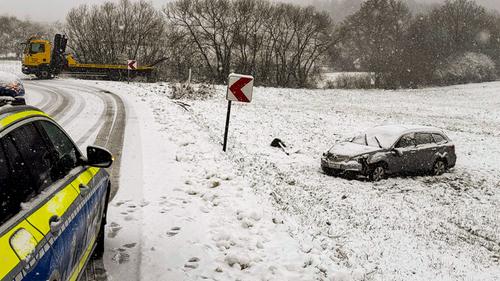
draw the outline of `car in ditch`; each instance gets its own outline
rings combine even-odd
[[[0,71],[0,105],[7,103],[13,105],[26,105],[25,98],[25,90],[22,81],[16,76],[10,73]]]
[[[364,176],[373,181],[378,181],[395,174],[408,174],[431,173],[435,175],[440,175],[456,165],[455,145],[441,129],[433,127],[406,125],[387,125],[372,128],[361,134],[346,141],[336,144],[323,154],[321,161],[321,166],[324,172],[331,175],[337,175]]]
[[[102,256],[104,249],[104,229],[110,190],[110,178],[105,169],[112,164],[113,158],[107,150],[94,146],[88,146],[86,157],[61,127],[49,116],[37,108],[26,106],[2,106],[0,110],[0,281],[23,280],[48,280],[52,281],[67,280],[78,280],[84,271],[85,266],[92,254]]]

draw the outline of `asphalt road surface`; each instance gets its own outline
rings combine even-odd
[[[41,109],[55,119],[64,128],[77,144],[82,152],[86,153],[86,146],[91,145],[97,145],[109,149],[114,156],[115,162],[109,170],[112,182],[111,199],[115,196],[119,188],[120,165],[123,144],[126,115],[124,104],[118,95],[80,82],[76,80],[64,80],[26,80],[25,82],[27,104]],[[102,260],[90,260],[82,280],[107,280]]]

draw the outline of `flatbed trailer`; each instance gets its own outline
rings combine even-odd
[[[145,66],[139,66],[133,70],[129,70],[127,65],[98,64],[86,64],[78,63],[71,55],[66,56],[67,66],[63,69],[62,73],[67,73],[79,75],[99,76],[103,76],[107,77],[111,80],[124,80],[129,77],[134,78],[138,76],[149,78],[151,77],[154,69],[153,67]]]
[[[32,74],[41,79],[50,79],[60,74],[70,74],[82,76],[102,77],[111,80],[125,80],[128,78],[142,77],[151,78],[154,70],[154,66],[140,66],[135,69],[128,69],[128,65],[108,64],[80,63],[70,54],[65,54],[66,47],[68,39],[64,35],[56,34],[52,45],[48,40],[34,38],[30,38],[27,43],[23,54],[22,65],[22,72],[25,74]]]

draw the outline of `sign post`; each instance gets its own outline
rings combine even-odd
[[[130,70],[136,70],[138,65],[137,60],[127,60],[127,78],[128,84],[130,81]]]
[[[227,112],[225,128],[224,138],[223,147],[223,151],[226,152],[227,148],[227,142],[229,126],[230,117],[232,101],[230,100],[228,100]]]
[[[227,113],[226,120],[224,136],[223,151],[226,152],[227,148],[227,142],[229,126],[231,111],[231,106],[233,101],[239,102],[250,103],[252,99],[253,89],[253,83],[254,79],[252,76],[236,74],[230,74],[228,80],[228,84],[226,98],[228,101]]]

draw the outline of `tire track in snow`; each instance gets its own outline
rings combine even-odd
[[[126,116],[125,105],[119,96],[108,91],[95,87],[83,85],[70,80],[54,80],[52,81],[45,81],[54,85],[42,85],[36,82],[28,82],[29,86],[37,87],[42,90],[42,101],[40,104],[40,108],[50,114],[56,119],[60,120],[64,116],[75,106],[75,97],[64,89],[91,94],[101,100],[104,104],[104,110],[94,124],[83,136],[78,139],[77,144],[80,145],[84,143],[98,130],[97,136],[95,141],[96,145],[106,147],[113,153],[115,160],[114,164],[110,169],[111,181],[112,187],[110,197],[110,201],[115,196],[118,190],[123,142],[125,129]],[[103,281],[107,280],[104,264],[102,260],[90,260],[85,270],[82,280],[96,280]],[[72,123],[82,112],[87,105],[84,97],[76,110],[66,118],[61,125],[65,126]]]
[[[47,93],[54,98],[49,101],[47,105],[40,108],[57,120],[60,120],[69,112],[65,109],[70,109],[73,105],[75,103],[74,98],[71,94],[65,93],[58,88],[42,84],[30,82],[26,84],[43,90],[39,92]]]

